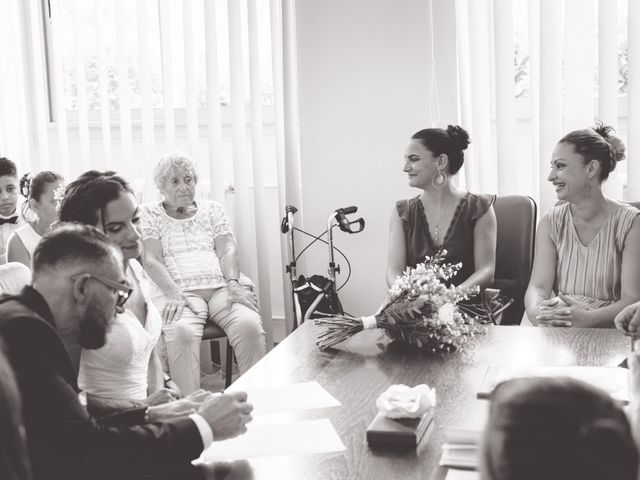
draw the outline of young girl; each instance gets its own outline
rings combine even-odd
[[[26,200],[22,205],[22,216],[28,219],[30,211],[35,218],[14,231],[8,241],[7,262],[19,262],[31,268],[31,255],[42,237],[49,229],[52,223],[57,220],[56,200],[54,198],[54,192],[63,184],[63,177],[58,173],[51,171],[43,171],[30,178],[30,174],[24,175],[20,180],[20,191]]]

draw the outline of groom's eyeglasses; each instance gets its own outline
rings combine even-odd
[[[90,278],[95,280],[116,292],[117,296],[116,305],[122,308],[130,296],[133,290],[129,285],[124,282],[118,282],[105,277],[89,273],[80,273],[71,277],[71,280],[76,280],[81,277]]]

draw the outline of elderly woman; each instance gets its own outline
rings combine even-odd
[[[543,326],[614,327],[614,318],[627,306],[640,299],[640,212],[633,207],[608,198],[603,194],[602,185],[618,162],[624,159],[624,144],[612,133],[612,128],[598,124],[596,128],[573,131],[559,141],[552,154],[551,169],[548,179],[554,185],[558,199],[564,202],[550,210],[541,220],[537,232],[535,257],[531,278],[525,297],[525,307],[529,321]]]
[[[261,319],[257,310],[257,300],[251,289],[252,282],[239,272],[236,242],[223,206],[215,202],[204,200],[195,201],[195,193],[198,177],[193,161],[182,154],[172,154],[161,158],[154,172],[154,180],[163,198],[161,202],[145,205],[142,209],[145,253],[144,267],[163,293],[156,303],[162,314],[164,323],[163,334],[165,338],[170,374],[185,395],[199,388],[200,380],[199,352],[204,325],[208,320],[214,322],[225,331],[234,350],[242,374],[265,355],[266,348]]]

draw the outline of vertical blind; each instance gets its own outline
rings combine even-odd
[[[4,155],[13,157],[23,169],[54,169],[71,179],[88,168],[115,169],[127,177],[145,202],[156,198],[151,173],[160,154],[179,148],[197,159],[200,166],[199,194],[226,203],[232,216],[243,270],[256,279],[268,345],[272,346],[272,295],[281,295],[288,282],[273,287],[269,280],[274,261],[268,257],[270,245],[280,252],[287,252],[284,235],[279,240],[268,232],[267,221],[278,216],[267,192],[277,188],[276,205],[300,204],[297,134],[297,102],[287,96],[296,94],[294,32],[291,0],[245,1],[162,0],[129,2],[125,0],[51,0],[50,10],[36,2],[11,1],[18,27],[26,37],[20,46],[27,62],[22,78],[28,81],[20,98],[29,117],[20,121],[19,131],[36,133],[30,138],[11,142],[5,141],[8,122],[3,118],[0,143]],[[285,256],[275,262],[283,265]],[[274,159],[272,173],[269,158]],[[262,126],[269,124],[268,134]],[[71,33],[64,28],[71,25]]]
[[[546,181],[552,151],[559,139],[568,131],[591,126],[599,119],[615,127],[627,145],[627,161],[620,164],[605,186],[605,191],[614,198],[636,200],[640,198],[640,185],[632,179],[640,178],[640,148],[640,137],[628,134],[640,128],[640,2],[620,0],[456,0],[457,51],[460,116],[462,124],[470,129],[472,140],[469,150],[470,161],[465,164],[465,178],[468,189],[506,194],[524,193],[536,198],[543,213],[555,204],[555,194]],[[623,73],[624,45],[619,40],[627,37],[627,78],[626,92],[620,85]],[[516,98],[516,83],[520,74],[527,77],[527,94]],[[519,70],[515,53],[519,47],[526,51],[526,67]],[[516,43],[514,19],[525,19],[518,25],[526,40]],[[626,176],[626,192],[622,193]]]

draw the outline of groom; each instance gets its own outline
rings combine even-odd
[[[91,226],[64,224],[46,235],[34,252],[32,286],[26,286],[18,296],[0,298],[0,333],[4,338],[22,397],[24,419],[34,479],[63,479],[129,478],[149,475],[178,476],[182,478],[198,477],[200,473],[189,463],[214,441],[233,437],[246,431],[245,424],[250,421],[252,406],[246,402],[246,394],[238,393],[210,398],[191,416],[170,421],[130,426],[131,415],[119,422],[118,414],[103,424],[89,415],[77,385],[77,375],[81,348],[96,349],[104,345],[107,333],[117,312],[121,310],[131,291],[126,283],[121,252],[101,232]],[[142,410],[137,419],[149,418]]]

